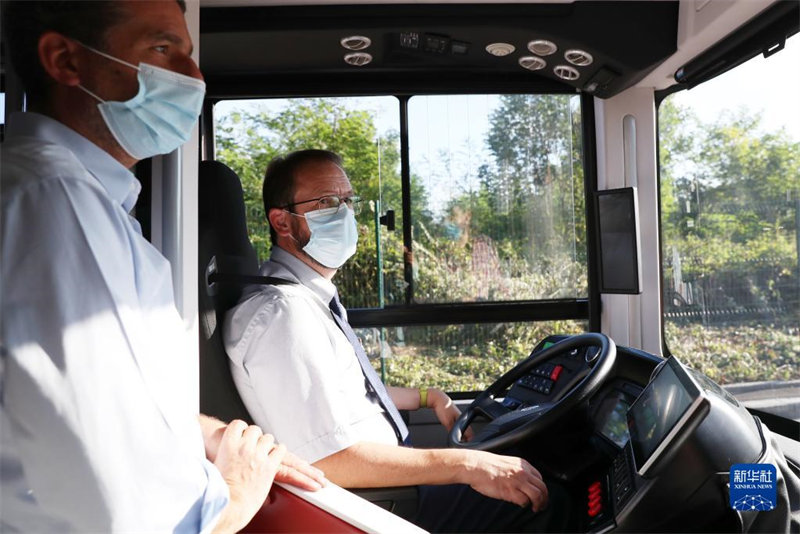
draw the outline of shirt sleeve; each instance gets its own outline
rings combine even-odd
[[[256,422],[299,456],[312,463],[350,446],[361,439],[351,427],[352,412],[348,404],[352,399],[352,393],[344,390],[352,385],[347,376],[348,368],[342,368],[322,317],[319,309],[305,298],[290,293],[303,290],[290,288],[279,298],[259,298],[261,305],[248,325],[242,340],[245,350],[240,371],[234,370],[234,376],[246,402]],[[359,367],[357,371],[363,388],[363,377]],[[359,366],[354,356],[351,364]]]
[[[215,467],[205,459],[194,398],[185,398],[188,354],[178,335],[183,329],[172,299],[168,268],[161,274],[158,252],[139,242],[122,207],[111,202],[99,186],[83,180],[55,179],[41,181],[2,200],[2,337],[5,347],[2,374],[2,409],[8,421],[9,440],[15,446],[31,496],[46,513],[69,523],[74,530],[104,532],[121,530],[198,532],[212,529],[228,499],[228,489]],[[14,507],[4,494],[4,515]]]

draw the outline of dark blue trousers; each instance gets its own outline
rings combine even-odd
[[[431,532],[565,532],[574,531],[577,527],[570,500],[565,490],[559,485],[548,481],[549,504],[545,510],[535,514],[529,507],[520,507],[512,503],[487,497],[477,492],[467,485],[420,486],[420,497],[418,509],[414,515],[406,519]]]

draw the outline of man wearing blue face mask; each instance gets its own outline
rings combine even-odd
[[[554,530],[564,527],[549,523],[555,507],[539,514],[548,504],[548,489],[537,470],[524,459],[468,449],[414,449],[408,446],[408,431],[398,411],[430,407],[448,430],[460,413],[446,394],[435,388],[414,389],[383,386],[348,322],[332,280],[337,271],[356,251],[357,231],[355,216],[359,201],[336,154],[321,150],[303,150],[272,160],[266,172],[262,191],[273,244],[270,259],[261,267],[261,274],[276,279],[277,284],[249,287],[239,304],[227,314],[223,334],[237,388],[253,419],[306,460],[325,471],[327,478],[347,488],[423,485],[418,515],[406,518],[431,531],[513,531]]]
[[[141,186],[129,169],[139,160],[174,150],[189,138],[202,105],[205,83],[191,56],[192,46],[179,1],[8,2],[3,7],[5,44],[26,90],[27,112],[11,115],[2,149],[0,230],[2,311],[0,365],[0,434],[2,454],[0,532],[60,532],[64,531],[235,532],[245,526],[262,504],[274,477],[312,489],[324,482],[320,472],[289,454],[258,428],[237,420],[228,424],[198,415],[188,348],[182,321],[175,307],[169,263],[144,237],[131,214]]]

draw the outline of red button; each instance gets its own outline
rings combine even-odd
[[[602,498],[600,494],[596,494],[596,495],[590,497],[589,500],[588,505],[590,509],[598,506],[602,506]]]
[[[596,481],[590,485],[589,488],[589,492],[591,493],[600,492],[602,488],[601,483],[600,481]]]
[[[557,381],[563,369],[563,365],[556,365],[552,372],[551,371],[550,379],[554,381]]]
[[[593,507],[589,507],[588,514],[590,517],[594,517],[598,515],[602,510],[602,504],[597,504],[597,505]]]

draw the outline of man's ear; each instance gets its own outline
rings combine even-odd
[[[269,210],[268,219],[272,227],[279,236],[287,236],[291,234],[291,227],[289,219],[291,216],[288,212],[282,209],[273,208]]]
[[[47,31],[40,36],[38,44],[38,53],[40,62],[45,72],[59,84],[70,86],[76,86],[80,83],[78,49],[81,45],[57,32]]]

